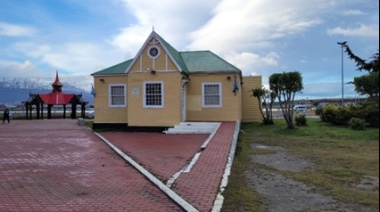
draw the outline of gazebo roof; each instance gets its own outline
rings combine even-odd
[[[61,92],[53,91],[53,92],[46,94],[38,94],[42,100],[44,104],[58,105],[62,105],[69,104],[75,95],[73,94],[65,94]]]
[[[66,94],[62,92],[62,88],[63,86],[59,79],[58,73],[57,71],[55,80],[52,84],[53,89],[52,92],[45,94],[31,94],[29,100],[26,102],[35,104],[36,103],[41,103],[51,105],[59,105],[74,104],[78,104],[85,103],[81,96],[81,95],[70,94]]]

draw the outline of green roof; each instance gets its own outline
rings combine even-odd
[[[125,74],[127,69],[132,61],[132,59],[131,59],[129,60],[128,60],[110,67],[99,71],[92,74],[91,74],[92,76],[103,75],[123,74]]]
[[[160,40],[162,45],[168,52],[171,57],[184,74],[209,73],[241,73],[241,71],[233,65],[223,59],[217,55],[210,51],[193,51],[179,52],[161,37],[153,31],[149,37],[148,40],[153,37],[155,37]],[[99,71],[92,74],[92,76],[103,75],[123,74],[127,73],[127,69],[132,65],[131,63],[137,58],[131,59],[105,69]]]
[[[169,51],[173,58],[176,62],[181,68],[183,73],[188,74],[188,71],[186,66],[179,52],[167,42],[162,37],[157,34],[156,34],[162,42],[162,45]]]
[[[187,69],[190,74],[199,73],[238,73],[242,72],[240,70],[217,55],[210,51],[190,51],[188,52],[182,52],[180,53],[183,60],[186,65]]]

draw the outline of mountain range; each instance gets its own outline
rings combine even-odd
[[[48,93],[52,91],[51,81],[50,83],[37,82],[32,80],[26,79],[21,79],[15,78],[5,81],[0,81],[0,104],[19,104],[23,102],[28,100],[30,92],[34,94],[40,93]],[[90,91],[85,90],[74,86],[70,84],[63,83],[62,91],[65,93],[82,94],[82,98],[91,105],[93,104],[93,96]]]

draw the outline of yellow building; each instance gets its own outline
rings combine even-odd
[[[261,76],[243,77],[240,70],[210,51],[191,51],[179,52],[154,31],[153,31],[143,44],[140,50],[134,58],[91,74],[94,78],[95,98],[94,107],[94,127],[113,126],[124,127],[158,127],[162,128],[171,127],[184,121],[247,121],[261,121],[257,100],[251,96],[251,89],[261,86]]]

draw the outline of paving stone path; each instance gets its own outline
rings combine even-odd
[[[19,121],[15,120],[9,124],[0,125],[0,211],[182,211],[184,210],[129,164],[123,160],[103,142],[84,126],[78,126],[76,120],[39,120]],[[189,162],[193,155],[200,151],[200,147],[208,135],[179,135],[114,133],[101,133],[108,139],[164,182]],[[191,204],[199,211],[210,211],[213,206],[225,168],[235,126],[234,122],[227,122],[222,124],[206,149],[201,152],[198,160],[188,173],[182,173],[174,182],[172,189]]]

